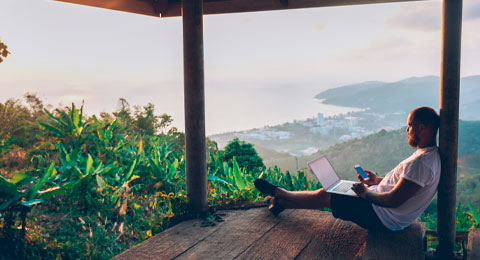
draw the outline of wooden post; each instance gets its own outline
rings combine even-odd
[[[439,244],[437,248],[437,254],[443,258],[452,259],[453,253],[456,230],[456,186],[458,142],[459,101],[460,81],[461,34],[462,16],[462,0],[443,0],[443,30],[441,79],[439,151],[442,159],[441,176],[438,191],[437,222],[437,228],[439,236]]]
[[[190,210],[194,212],[205,212],[207,209],[207,187],[206,164],[205,111],[204,76],[203,23],[203,0],[182,0],[183,33],[184,57],[184,85],[185,129],[186,157],[186,175],[187,195],[189,199],[190,206]]]

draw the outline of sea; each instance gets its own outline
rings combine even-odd
[[[316,94],[321,92],[322,88],[285,85],[285,86],[260,87],[256,88],[216,88],[214,93],[209,93],[207,88],[206,95],[206,129],[207,135],[209,135],[260,128],[317,117],[318,113],[322,113],[325,117],[348,113],[354,111],[361,111],[362,109],[350,107],[343,107],[324,104],[318,99],[314,98]]]

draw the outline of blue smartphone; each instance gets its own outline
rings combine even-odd
[[[354,167],[357,172],[361,175],[364,180],[368,180],[369,178],[365,171],[363,169],[360,165],[355,165]]]

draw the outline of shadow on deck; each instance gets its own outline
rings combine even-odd
[[[287,210],[277,217],[273,217],[265,208],[253,208],[255,209],[221,211],[224,215],[224,221],[212,227],[200,227],[201,220],[192,220],[183,222],[158,234],[144,242],[118,255],[113,259],[254,259],[362,259],[368,232],[354,224],[333,218],[331,213],[311,210]]]

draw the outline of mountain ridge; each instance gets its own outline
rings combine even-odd
[[[424,106],[439,107],[440,78],[437,76],[425,76],[421,77],[412,77],[394,82],[368,81],[360,83],[342,86],[324,91],[317,94],[315,98],[320,99],[322,103],[340,106],[346,106],[366,109],[372,112],[399,112],[408,113],[413,107]],[[480,120],[480,114],[475,111],[480,111],[480,75],[474,75],[461,78],[460,97],[460,115],[461,119],[476,120]]]

